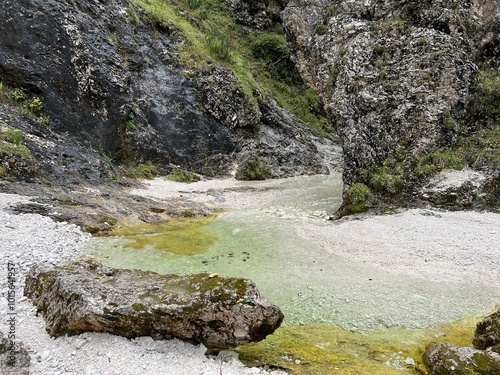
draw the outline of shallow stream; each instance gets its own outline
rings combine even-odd
[[[422,346],[433,338],[444,336],[443,331],[450,330],[454,332],[462,328],[437,327],[465,315],[486,312],[500,297],[499,289],[464,284],[433,282],[390,273],[330,253],[318,245],[301,237],[296,230],[306,223],[321,226],[333,226],[327,219],[341,203],[342,184],[339,174],[327,176],[301,177],[282,180],[270,187],[258,182],[239,186],[252,204],[245,208],[233,209],[206,220],[186,219],[161,225],[148,225],[126,228],[116,232],[117,237],[99,238],[94,241],[87,254],[111,267],[148,269],[161,273],[175,273],[179,274],[207,272],[252,279],[265,297],[283,309],[286,327],[264,342],[242,350],[241,356],[249,360],[263,358],[277,362],[300,373],[362,373],[382,374],[415,369],[420,359],[411,357],[421,354]],[[473,321],[456,327],[464,327],[465,333],[456,336],[458,341],[470,336],[473,330]],[[375,366],[368,372],[363,372],[368,362]],[[410,337],[415,337],[413,344],[402,342]]]

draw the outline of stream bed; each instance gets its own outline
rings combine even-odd
[[[116,230],[115,237],[96,238],[85,254],[111,267],[145,269],[163,273],[217,273],[221,275],[249,278],[256,283],[262,295],[280,307],[285,315],[284,327],[263,342],[244,347],[240,351],[241,357],[251,363],[259,360],[277,363],[298,373],[381,374],[398,373],[418,370],[423,346],[438,339],[464,345],[470,340],[478,314],[486,314],[495,302],[500,301],[500,288],[463,283],[438,282],[385,271],[360,261],[338,255],[315,242],[300,235],[300,229],[309,226],[336,228],[329,219],[341,203],[342,183],[339,173],[326,176],[299,177],[275,181],[269,186],[265,182],[239,183],[234,189],[198,191],[192,189],[191,196],[209,195],[222,205],[240,194],[246,195],[242,205],[228,204],[231,208],[214,217],[203,219],[183,219],[160,225],[148,224]]]

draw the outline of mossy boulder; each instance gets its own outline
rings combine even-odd
[[[173,275],[162,275],[149,271],[114,269],[92,261],[81,261],[65,265],[40,264],[31,269],[26,279],[25,294],[42,313],[46,323],[47,332],[52,336],[75,335],[85,331],[106,332],[127,337],[150,336],[156,339],[178,338],[196,344],[202,343],[209,348],[226,348],[261,340],[278,328],[284,317],[280,309],[261,297],[254,283],[248,279],[222,277],[215,274],[200,274],[183,276]]]
[[[478,350],[470,347],[459,347],[449,344],[435,344],[430,346],[424,354],[424,363],[429,371],[429,375],[445,375],[449,374],[460,375],[485,375],[500,374],[500,355],[495,352]]]
[[[473,341],[474,346],[478,349],[486,349],[490,347],[496,347],[497,352],[500,347],[500,308],[498,311],[486,317],[484,320],[477,324]]]

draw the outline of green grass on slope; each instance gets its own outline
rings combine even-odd
[[[330,132],[331,127],[323,113],[319,99],[295,70],[289,58],[290,54],[282,30],[266,31],[256,31],[237,24],[232,14],[223,3],[217,0],[131,0],[132,5],[142,9],[147,17],[142,21],[178,30],[183,40],[179,47],[180,60],[185,69],[185,74],[189,76],[198,70],[202,70],[215,63],[226,67],[234,72],[239,82],[240,88],[247,98],[249,105],[258,106],[254,93],[258,92],[264,101],[270,96],[274,97],[281,106],[289,110],[308,125],[326,135]],[[130,8],[128,12],[131,23],[139,23],[137,8]]]

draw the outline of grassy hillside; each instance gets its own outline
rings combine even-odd
[[[182,40],[179,49],[181,63],[184,67],[186,76],[191,76],[213,64],[223,65],[234,72],[245,95],[249,105],[257,106],[256,91],[265,100],[270,96],[274,97],[281,106],[289,110],[308,125],[326,135],[330,134],[331,126],[324,114],[318,97],[301,78],[290,59],[290,53],[281,29],[269,31],[259,31],[237,24],[232,14],[222,2],[217,0],[131,0],[131,6],[128,10],[130,21],[136,24],[149,23],[156,27],[177,30]],[[273,17],[280,17],[276,13]]]

